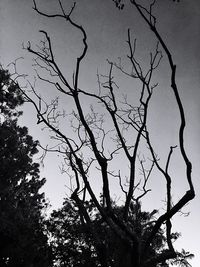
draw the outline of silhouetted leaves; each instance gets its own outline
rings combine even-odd
[[[88,225],[80,218],[76,204],[69,199],[66,199],[63,204],[63,207],[58,210],[53,211],[47,223],[48,232],[51,237],[50,242],[52,246],[54,255],[54,266],[59,267],[89,267],[102,266],[99,262],[97,249],[94,237]],[[92,218],[92,227],[95,231],[95,233],[101,241],[101,247],[104,252],[108,266],[116,267],[120,266],[121,258],[125,259],[122,266],[126,266],[126,263],[133,252],[129,250],[119,237],[116,235],[104,221],[92,202],[93,201],[86,201],[85,207],[89,210]],[[133,209],[129,216],[127,223],[126,222],[128,229],[136,233],[138,239],[145,241],[154,226],[157,211],[148,212],[142,211],[140,205],[134,205]],[[152,243],[144,257],[146,262],[150,259],[159,257],[164,252],[168,253],[166,246],[167,241],[164,234],[164,229],[160,229],[156,235]],[[193,257],[193,255],[183,250],[181,253],[177,252],[177,258],[172,260],[164,260],[160,264],[155,261],[149,261],[148,267],[169,267],[170,264],[180,266],[189,267],[190,265],[187,260]],[[113,203],[115,214],[120,218],[122,218],[123,208]],[[179,233],[173,233],[171,238],[173,242],[181,235]]]
[[[124,8],[124,3],[121,3],[124,1],[118,0],[113,0],[113,1],[118,9],[121,10]]]
[[[38,142],[33,139],[28,133],[28,129],[18,125],[17,120],[21,113],[16,108],[23,104],[23,98],[17,85],[11,81],[8,72],[0,69],[0,109],[1,113],[0,128],[0,158],[1,162],[0,167],[0,254],[0,266],[26,267],[32,267],[37,266],[46,267],[50,267],[50,249],[47,243],[47,237],[44,233],[44,227],[42,211],[47,205],[43,195],[45,194],[38,192],[45,183],[45,178],[40,178],[39,173],[39,164],[33,161],[33,156],[38,152],[37,148]]]
[[[56,266],[72,266],[70,267],[79,266],[81,267],[86,266],[100,266],[97,254],[97,249],[94,238],[87,223],[82,222],[78,214],[78,209],[74,203],[70,200],[66,199],[62,208],[52,213],[48,223],[48,229],[52,238],[51,241],[53,248]],[[86,202],[87,209],[92,215],[92,226],[95,231],[95,234],[99,237],[104,254],[107,258],[108,266],[118,266],[120,256],[125,257],[129,252],[125,250],[125,247],[123,243],[107,225],[102,219],[100,214],[95,208],[92,202]],[[137,218],[136,218],[134,213],[130,214],[127,224],[129,228],[137,233],[138,238],[145,240],[153,225],[153,220],[152,213],[144,212],[139,211]],[[164,247],[166,240],[164,236],[164,232],[160,230],[150,248],[146,257],[151,257],[157,254]],[[115,205],[115,214],[118,215],[118,218],[122,218],[122,207]]]
[[[1,65],[0,68],[0,112],[1,116],[11,117],[16,117],[22,114],[22,112],[16,110],[16,107],[21,106],[24,102],[24,100],[20,90],[19,89],[18,84],[11,80],[10,77],[10,76],[7,70],[2,69]]]

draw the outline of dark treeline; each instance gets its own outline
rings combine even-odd
[[[23,114],[17,108],[23,104],[24,100],[17,85],[10,78],[9,72],[0,67],[0,157],[1,161],[0,166],[0,266],[27,267],[35,266],[42,267],[49,266],[51,250],[48,244],[47,236],[45,233],[45,227],[43,213],[47,204],[43,193],[39,193],[40,188],[44,185],[45,179],[40,177],[39,164],[34,162],[33,157],[38,151],[37,147],[38,143],[28,133],[28,129],[18,125],[18,118]]]

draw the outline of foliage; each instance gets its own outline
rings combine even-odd
[[[5,70],[0,66],[0,112],[1,116],[10,117],[16,117],[22,114],[22,112],[17,111],[15,107],[20,106],[24,103],[24,100],[18,84],[11,80],[9,72]]]
[[[0,133],[0,157],[1,161],[0,174],[0,237],[1,241],[0,246],[0,266],[19,267],[50,266],[49,256],[50,252],[47,242],[47,237],[44,232],[44,227],[42,211],[47,206],[43,193],[38,193],[45,182],[44,178],[41,179],[39,175],[39,164],[33,161],[34,155],[38,152],[37,148],[38,142],[33,140],[28,131],[26,127],[19,126],[17,118],[20,116],[21,112],[17,111],[17,107],[23,104],[23,98],[20,92],[18,85],[11,81],[9,73],[1,68],[0,73],[0,108],[1,112]]]
[[[64,203],[62,208],[57,211],[53,211],[50,218],[47,223],[47,227],[50,234],[51,239],[50,240],[53,250],[55,265],[61,267],[72,266],[95,266],[95,262],[97,261],[96,256],[93,250],[92,240],[91,237],[88,237],[86,227],[82,225],[79,216],[77,212],[77,208],[71,201],[66,199]]]
[[[63,267],[72,267],[101,266],[98,259],[95,241],[88,226],[80,217],[77,212],[78,208],[75,202],[66,198],[61,209],[53,211],[47,223],[48,232],[51,237],[50,241],[54,252],[54,266]],[[120,266],[119,261],[121,254],[125,258],[130,256],[127,250],[128,249],[108,226],[104,222],[100,214],[91,201],[87,201],[85,204],[92,218],[92,226],[102,243],[102,248],[105,252],[104,254],[107,258],[108,266]],[[141,211],[141,206],[139,202],[137,205],[132,204],[132,208],[127,223],[129,229],[135,231],[138,239],[145,241],[152,229],[158,212],[155,210],[148,212]],[[160,229],[151,245],[147,254],[145,255],[146,261],[154,257],[158,256],[161,251],[167,247],[167,241],[164,234],[164,229]],[[177,259],[172,261],[164,260],[160,265],[154,264],[149,266],[163,266],[168,267],[175,264],[179,266],[190,266],[187,260],[193,256],[183,250],[178,255]],[[113,203],[113,207],[118,217],[122,219],[123,211],[123,207]],[[172,233],[172,238],[173,242],[179,237],[179,233]]]

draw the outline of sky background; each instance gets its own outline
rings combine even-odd
[[[192,212],[188,218],[178,215],[174,218],[174,230],[182,232],[182,237],[177,242],[177,247],[182,247],[195,254],[195,258],[192,262],[192,267],[198,267],[200,260],[200,232],[199,228],[200,218],[199,206],[200,200],[199,164],[200,154],[200,144],[199,140],[200,132],[199,116],[200,112],[200,92],[199,88],[200,80],[200,0],[182,0],[179,4],[165,0],[159,0],[155,8],[158,24],[158,29],[166,41],[177,65],[177,81],[181,98],[185,108],[187,124],[185,134],[186,149],[193,164],[193,177],[197,197],[183,210]],[[117,61],[120,56],[126,63],[127,47],[126,43],[127,37],[127,29],[130,28],[133,38],[137,38],[137,55],[144,67],[148,60],[149,52],[154,48],[156,43],[148,28],[132,7],[128,3],[123,11],[117,10],[111,0],[78,0],[76,8],[72,17],[85,28],[88,36],[88,52],[81,70],[81,88],[97,88],[96,81],[96,72],[107,74],[108,68],[106,59]],[[31,0],[0,0],[0,61],[6,69],[7,64],[19,57],[23,56],[24,60],[20,61],[18,65],[20,73],[28,73],[31,81],[34,72],[31,66],[33,57],[22,49],[22,43],[26,44],[29,40],[34,46],[43,36],[37,31],[46,30],[51,37],[57,60],[68,78],[71,79],[74,65],[74,60],[80,53],[82,46],[79,33],[64,22],[59,19],[49,19],[41,17],[33,10]],[[150,111],[150,128],[153,141],[162,158],[166,157],[170,145],[176,145],[178,114],[170,89],[169,73],[164,59],[154,78],[159,81],[159,89],[153,101],[153,106]],[[61,161],[58,155],[52,154],[45,159],[45,164],[40,173],[48,179],[44,189],[52,205],[55,209],[60,206],[63,198],[67,194],[66,176],[60,174],[59,165]],[[35,125],[37,121],[33,108],[27,104],[24,109],[24,115],[21,122],[29,127],[30,133],[43,144],[49,143],[48,134]],[[186,186],[182,179],[181,163],[177,154],[174,166],[174,185],[176,189],[174,193],[175,198],[186,190]],[[58,0],[37,0],[38,6],[41,10],[51,13],[59,10]],[[131,84],[121,79],[121,86],[132,98]],[[39,88],[46,97],[52,96],[53,91],[44,85]],[[154,196],[150,195],[145,204],[147,208],[154,208],[155,204]],[[153,185],[157,188],[156,193],[158,197],[161,192],[158,181],[154,181]],[[71,7],[72,1],[64,1],[67,10]],[[71,105],[66,99],[65,107],[70,111]]]

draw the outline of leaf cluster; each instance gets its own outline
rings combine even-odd
[[[1,114],[0,129],[0,157],[1,161],[0,170],[0,257],[0,267],[28,267],[26,266],[50,267],[50,248],[47,242],[47,237],[44,231],[45,227],[44,223],[43,210],[47,205],[44,194],[39,192],[45,182],[45,178],[40,178],[39,164],[34,162],[33,158],[38,151],[38,141],[34,141],[32,137],[28,133],[28,129],[18,125],[18,117],[22,114],[16,109],[24,103],[23,97],[20,92],[18,85],[12,81],[8,72],[0,68],[0,110]]]

